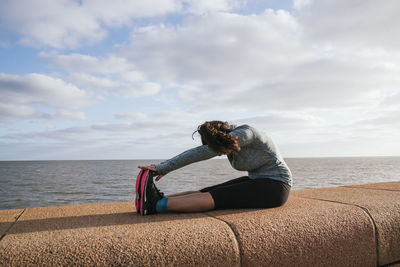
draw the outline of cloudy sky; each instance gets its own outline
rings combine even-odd
[[[122,159],[167,158],[199,144],[199,137],[192,141],[191,134],[203,121],[217,119],[236,124],[247,123],[269,134],[277,143],[285,157],[356,156],[400,156],[400,0],[374,0],[233,0],[133,0],[1,0],[0,5],[0,160],[99,159]]]

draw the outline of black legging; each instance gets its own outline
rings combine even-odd
[[[199,191],[204,192],[209,192],[213,197],[215,205],[215,209],[253,208],[269,208],[281,206],[286,202],[290,192],[291,186],[283,182],[267,178],[250,179],[248,176],[244,176],[216,185],[204,188]]]

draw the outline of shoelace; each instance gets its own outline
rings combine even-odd
[[[164,193],[162,192],[158,189],[157,188],[157,193],[162,197],[164,197]]]
[[[164,193],[162,192],[153,184],[154,188],[156,189],[157,193],[160,197],[164,197]]]

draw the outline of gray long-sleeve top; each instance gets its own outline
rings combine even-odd
[[[279,150],[272,140],[265,134],[258,131],[254,128],[248,125],[243,125],[239,126],[231,125],[231,135],[239,137],[238,141],[240,148],[239,152],[229,154],[228,158],[232,167],[237,170],[242,171],[248,171],[248,176],[253,179],[266,178],[277,180],[292,186],[292,175],[290,170],[280,154]],[[159,174],[166,174],[172,171],[192,163],[212,158],[219,155],[206,145],[202,145],[188,150],[170,159],[155,165]]]

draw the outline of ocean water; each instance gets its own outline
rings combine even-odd
[[[148,165],[161,161],[157,160],[97,160],[93,161],[0,161],[0,209],[13,209],[46,206],[68,205],[86,203],[132,201],[135,195],[134,188],[136,177],[139,171],[137,165]],[[360,157],[358,158],[289,158],[285,159],[293,174],[293,189],[315,188],[392,181],[400,181],[400,157]],[[170,173],[162,178],[156,185],[167,194],[190,190],[196,190],[248,174],[233,169],[227,159],[214,159],[193,164]]]

